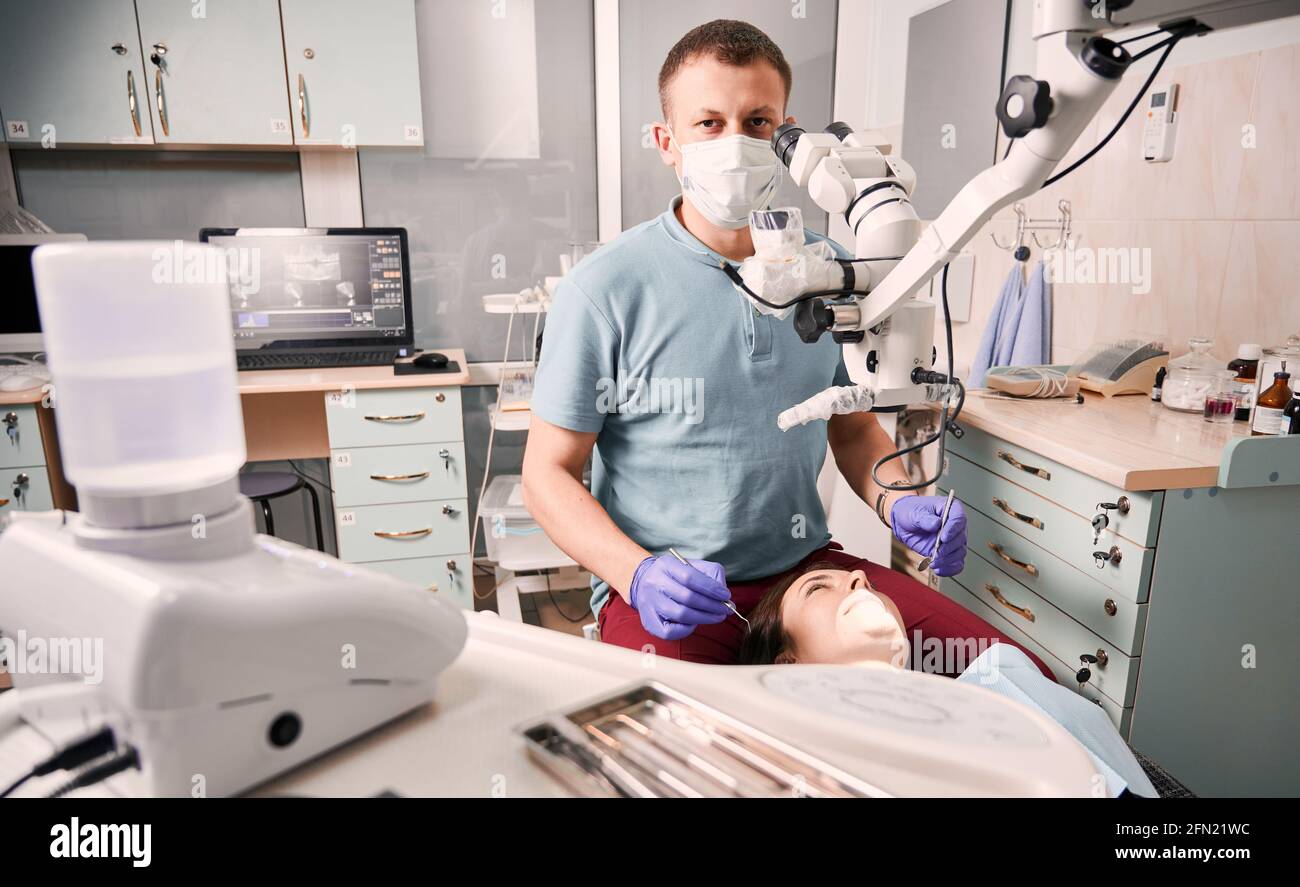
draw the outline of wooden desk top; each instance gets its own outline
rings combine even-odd
[[[470,379],[464,351],[460,349],[440,349],[449,359],[459,365],[461,371],[453,373],[396,375],[391,367],[386,366],[275,370],[241,371],[238,375],[240,395],[249,395],[333,391],[348,387],[356,389],[442,387],[466,385]]]
[[[1215,424],[1204,421],[1200,414],[1173,411],[1140,395],[1108,398],[1085,392],[1085,404],[1075,405],[1045,400],[1010,402],[969,395],[958,422],[999,437],[1126,490],[1158,490],[1217,486],[1224,448],[1232,439],[1251,436],[1246,422]]]
[[[470,379],[464,351],[460,349],[440,349],[448,358],[459,365],[461,371],[454,373],[397,375],[387,366],[251,371],[238,372],[239,391],[241,395],[334,391],[347,387],[355,389],[439,387],[467,385]],[[14,392],[0,392],[0,404],[20,405],[40,402],[45,395],[44,385],[35,388]]]

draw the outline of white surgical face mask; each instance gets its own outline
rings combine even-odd
[[[748,225],[750,211],[767,207],[779,183],[781,164],[767,141],[741,135],[734,135],[682,145],[678,142],[682,157],[681,184],[683,194],[708,221],[721,228],[737,230]]]

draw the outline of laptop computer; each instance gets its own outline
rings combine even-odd
[[[413,354],[413,328],[407,231],[403,228],[203,228],[199,240],[225,250],[231,301],[231,321],[239,370],[391,365],[397,358]]]

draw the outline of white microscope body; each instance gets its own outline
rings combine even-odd
[[[1132,59],[1127,49],[1099,35],[1123,28],[1150,26],[1187,36],[1300,14],[1300,0],[1219,0],[1215,3],[1163,0],[1035,0],[1032,36],[1036,43],[1036,76],[1011,77],[995,109],[1004,132],[1013,140],[1008,155],[965,185],[933,223],[923,228],[907,200],[915,184],[915,174],[879,134],[834,123],[823,133],[809,133],[790,125],[777,129],[772,146],[795,180],[827,212],[842,213],[853,232],[856,263],[844,286],[857,294],[814,298],[800,305],[794,324],[806,342],[829,330],[843,344],[846,367],[860,390],[855,396],[823,394],[788,412],[795,422],[824,416],[829,403],[831,412],[894,407],[934,399],[935,385],[917,379],[937,362],[933,348],[934,306],[914,297],[955,256],[996,211],[1041,189],[1090,121],[1119,84]]]
[[[0,534],[0,559],[6,570],[0,589],[0,629],[11,642],[36,640],[50,650],[100,650],[103,658],[91,676],[54,661],[9,663],[18,699],[39,698],[48,683],[85,687],[40,708],[43,732],[66,735],[67,716],[84,731],[111,726],[119,750],[133,750],[139,765],[113,776],[110,790],[131,795],[226,795],[240,792],[433,699],[438,675],[463,648],[468,631],[461,611],[424,589],[255,532],[251,505],[238,491],[237,474],[245,459],[226,283],[199,273],[200,282],[158,279],[172,249],[183,249],[199,270],[220,267],[220,251],[195,244],[94,243],[40,247],[32,259],[54,388],[65,472],[77,487],[81,511],[16,514]]]

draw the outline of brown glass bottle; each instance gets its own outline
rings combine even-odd
[[[1256,403],[1254,416],[1251,425],[1252,435],[1274,435],[1280,433],[1283,413],[1292,398],[1292,392],[1288,384],[1291,375],[1286,370],[1275,372],[1273,384],[1261,393]]]

